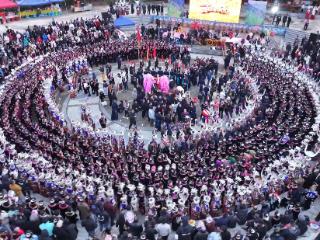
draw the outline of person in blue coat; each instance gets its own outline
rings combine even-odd
[[[118,120],[118,105],[116,101],[113,101],[112,105],[112,109],[111,120],[113,121]]]

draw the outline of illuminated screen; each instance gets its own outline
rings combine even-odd
[[[194,19],[206,20],[213,21],[223,22],[238,23],[240,14],[241,4],[241,0],[190,0],[189,11],[189,18]]]

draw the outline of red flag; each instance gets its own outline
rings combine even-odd
[[[156,49],[154,46],[153,53],[153,58],[156,58],[157,54]]]
[[[137,28],[137,32],[136,36],[137,38],[137,42],[140,43],[142,39],[141,34],[139,28]]]

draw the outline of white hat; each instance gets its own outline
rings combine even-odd
[[[164,193],[165,195],[169,195],[170,193],[170,189],[164,189]]]
[[[139,183],[137,187],[138,190],[140,191],[144,191],[145,187],[143,184]]]
[[[174,201],[170,198],[167,198],[166,201],[166,205],[170,204]]]
[[[149,207],[153,207],[155,204],[155,198],[152,197],[148,199],[148,203]]]
[[[179,206],[184,207],[185,205],[185,200],[184,200],[180,198],[178,201]]]
[[[238,191],[237,191],[240,196],[241,194],[241,196],[245,195],[246,191],[246,188],[243,186],[239,186],[238,189]]]
[[[61,228],[63,225],[63,220],[59,219],[61,220],[58,220],[57,224],[56,222],[56,227]]]
[[[208,189],[206,185],[202,185],[201,190],[200,189],[201,193],[203,191],[207,191],[207,189]]]
[[[150,171],[151,168],[149,164],[146,164],[145,167],[145,169],[147,172]]]
[[[194,205],[195,204],[200,204],[200,197],[196,196],[193,198]]]
[[[157,194],[160,195],[164,194],[163,193],[163,189],[159,188],[157,190]]]
[[[207,203],[209,203],[211,201],[211,197],[209,195],[205,195],[203,198],[203,201]]]
[[[176,203],[172,201],[173,202],[168,203],[170,204],[167,203],[167,207],[169,211],[171,211],[176,208]]]
[[[114,195],[114,192],[112,188],[108,188],[106,192],[106,196],[111,197],[115,196]]]
[[[136,188],[133,184],[130,184],[126,187],[130,190],[128,191],[134,191]]]
[[[196,188],[192,188],[191,191],[191,195],[197,195],[198,191]]]
[[[127,194],[126,196],[125,194],[121,196],[120,201],[122,202],[126,202],[127,200]]]
[[[185,187],[183,187],[182,192],[183,193],[189,194],[189,189]]]
[[[176,185],[173,189],[174,194],[175,193],[179,193],[180,191],[179,187],[177,186]]]
[[[135,218],[135,216],[133,212],[131,211],[127,211],[125,214],[125,220],[129,223],[133,223],[133,222]]]
[[[154,188],[152,187],[148,187],[148,189],[152,195],[154,192]]]

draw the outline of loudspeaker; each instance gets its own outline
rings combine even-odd
[[[309,37],[309,42],[314,42],[314,43],[318,40],[320,40],[320,35],[319,34],[311,33]]]

